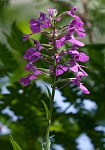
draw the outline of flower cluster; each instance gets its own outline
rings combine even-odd
[[[26,59],[30,62],[26,65],[25,70],[27,71],[31,71],[31,73],[24,77],[20,79],[20,83],[26,86],[33,80],[37,79],[39,75],[44,74],[42,73],[53,76],[55,72],[57,77],[58,76],[66,72],[67,71],[71,71],[75,73],[76,74],[76,78],[70,78],[69,81],[76,85],[78,85],[81,90],[86,94],[90,93],[86,87],[85,87],[81,81],[81,78],[88,75],[84,70],[83,68],[87,68],[85,66],[78,64],[80,63],[78,62],[83,63],[89,60],[89,56],[88,56],[84,53],[79,51],[78,48],[83,46],[86,45],[82,42],[78,40],[78,39],[87,37],[86,36],[86,34],[84,28],[83,29],[84,24],[80,18],[80,17],[76,15],[77,6],[75,6],[69,11],[63,12],[62,14],[58,15],[58,13],[56,9],[48,9],[48,16],[44,13],[40,12],[40,16],[37,20],[33,19],[30,20],[30,27],[31,33],[24,36],[23,39],[25,41],[29,39],[29,38],[33,41],[34,45],[34,46],[29,48],[24,56],[24,59]],[[45,44],[45,43],[42,44],[36,40],[32,38],[31,39],[31,35],[39,33],[40,32],[46,36],[47,39],[48,37],[49,43]],[[69,15],[72,19],[69,24],[62,26],[61,27],[57,26],[58,22],[62,20],[64,15]],[[40,60],[41,59],[47,62],[48,68],[37,68],[34,64],[35,62]],[[65,50],[63,47],[66,42],[71,43],[71,47]]]

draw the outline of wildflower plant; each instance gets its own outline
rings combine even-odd
[[[81,38],[85,38],[86,34],[84,28],[83,29],[84,24],[80,18],[80,17],[76,15],[77,6],[75,6],[69,11],[64,12],[58,15],[58,11],[55,9],[48,9],[48,15],[42,12],[40,12],[40,16],[37,20],[33,19],[30,20],[30,27],[31,33],[26,35],[24,35],[23,40],[25,41],[29,39],[33,41],[33,47],[30,47],[26,52],[24,56],[24,59],[28,60],[28,64],[26,65],[25,70],[31,72],[26,76],[20,79],[20,83],[26,86],[30,84],[31,80],[36,80],[41,74],[45,74],[46,75],[51,76],[52,81],[52,85],[51,86],[52,90],[51,93],[49,89],[46,85],[48,91],[49,97],[50,108],[47,107],[46,103],[42,99],[42,102],[45,108],[47,121],[47,125],[46,138],[45,144],[43,148],[45,150],[49,150],[50,146],[50,140],[49,135],[52,117],[53,105],[54,98],[57,85],[57,83],[61,82],[65,83],[64,85],[71,83],[78,86],[83,92],[83,93],[88,94],[90,93],[86,87],[85,87],[81,81],[82,77],[85,77],[89,75],[84,71],[85,66],[80,64],[88,61],[89,60],[89,56],[88,56],[84,53],[79,51],[78,47],[82,47],[86,44],[78,40]],[[31,37],[34,34],[40,33],[39,32],[46,36],[46,38],[50,41],[47,43],[41,43],[35,39]],[[65,15],[71,16],[71,20],[69,24],[66,24],[62,26],[58,26],[58,22],[62,20]],[[47,68],[38,68],[35,64],[36,62],[42,60],[47,62]],[[70,78],[60,79],[56,78],[59,76],[65,73],[65,72],[69,72],[70,73]],[[64,49],[63,47],[66,42],[70,43],[71,44],[70,48]],[[74,72],[74,77],[71,77],[71,73],[70,72]]]

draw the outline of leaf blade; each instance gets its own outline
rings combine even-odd
[[[10,140],[12,144],[14,150],[23,150],[21,148],[13,138],[10,134]]]
[[[48,108],[46,104],[42,99],[41,102],[43,103],[46,113],[46,117],[48,121],[50,118],[50,113]]]

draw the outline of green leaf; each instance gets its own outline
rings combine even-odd
[[[52,96],[50,91],[48,87],[45,85],[47,89],[49,97],[50,101],[51,100],[51,96]]]
[[[6,45],[5,45],[0,42],[0,77],[2,77],[9,74],[10,73],[11,73],[16,69],[18,68],[18,64],[16,60],[15,60],[12,52],[8,49]]]
[[[10,134],[10,140],[12,144],[14,150],[22,150],[18,144],[16,142]]]
[[[23,39],[23,34],[17,25],[16,22],[13,22],[13,23],[11,27],[11,33],[9,36],[8,34],[4,32],[5,37],[6,36],[8,44],[9,44],[12,49],[17,51],[21,53],[22,54],[26,53],[25,52],[31,45],[29,41],[25,42],[23,42],[22,37]]]
[[[50,113],[48,108],[46,104],[42,99],[41,102],[43,103],[46,113],[46,117],[48,121],[50,118]]]

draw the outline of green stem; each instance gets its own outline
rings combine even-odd
[[[52,91],[52,93],[50,103],[50,120],[49,118],[48,123],[46,135],[46,141],[44,150],[49,150],[50,146],[50,142],[49,138],[50,128],[52,118],[53,106],[54,99],[56,87],[56,70],[57,66],[56,59],[56,55],[55,55],[57,51],[55,45],[55,27],[53,27],[53,33],[52,42],[54,49],[53,48],[54,52],[54,61],[53,68],[54,66],[53,76]]]
[[[48,122],[47,130],[46,135],[46,141],[45,145],[44,150],[49,150],[50,146],[49,135],[50,126],[50,122]]]

